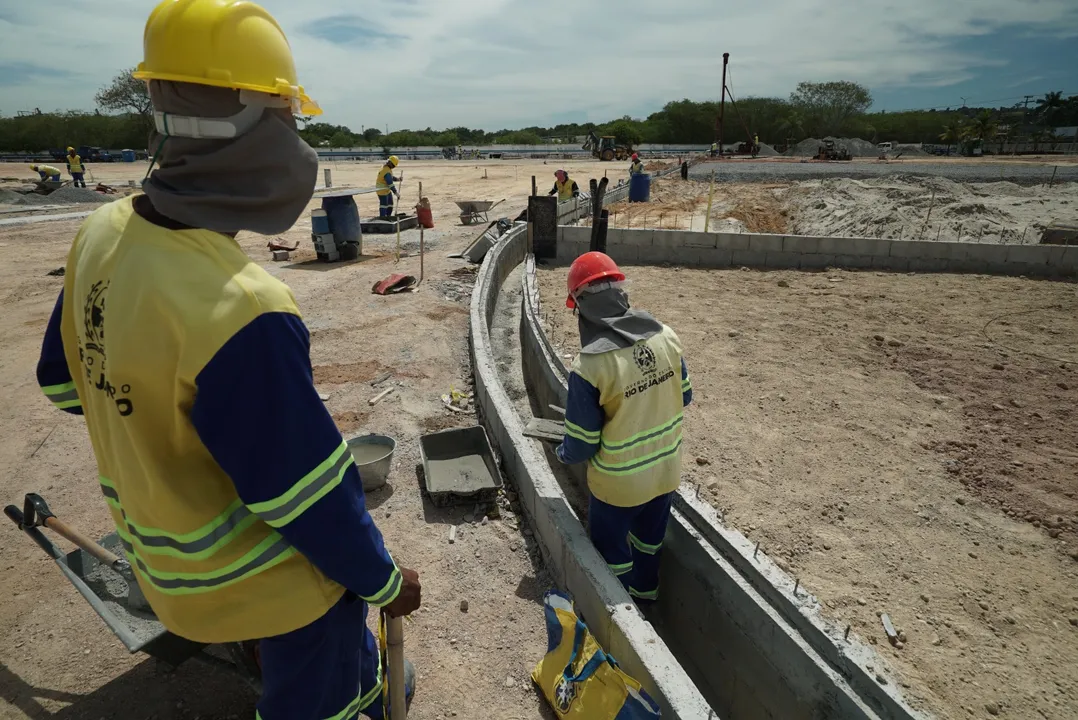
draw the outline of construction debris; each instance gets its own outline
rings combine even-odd
[[[396,390],[396,386],[391,386],[369,400],[369,405],[373,406],[392,393]]]
[[[417,280],[414,276],[402,274],[394,274],[374,284],[372,288],[372,293],[380,295],[396,294],[407,291],[412,291],[417,284]]]

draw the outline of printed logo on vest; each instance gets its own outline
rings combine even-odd
[[[563,676],[558,682],[554,690],[555,702],[558,712],[565,715],[570,709],[573,702],[576,698],[576,692],[575,683],[570,682]]]
[[[655,372],[657,368],[657,361],[654,353],[646,343],[640,342],[634,347],[633,354],[634,361],[640,370],[646,374]]]
[[[79,342],[79,358],[84,368],[89,386],[105,394],[110,400],[114,401],[118,412],[123,418],[131,415],[134,409],[132,401],[127,397],[131,391],[131,385],[125,384],[117,388],[107,378],[107,368],[105,342],[105,320],[106,296],[109,285],[108,281],[98,281],[92,285],[85,300],[82,332]],[[94,373],[98,375],[95,383]]]

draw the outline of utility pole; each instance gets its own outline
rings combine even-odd
[[[718,153],[721,158],[722,155],[723,134],[724,116],[724,112],[726,89],[726,81],[727,67],[729,60],[729,53],[723,53],[722,82],[722,89],[720,101],[720,112],[717,124],[717,133]]]
[[[1029,104],[1035,96],[1033,95],[1024,95],[1024,100],[1023,104],[1025,109],[1028,110]]]

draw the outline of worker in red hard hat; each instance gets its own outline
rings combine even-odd
[[[643,163],[640,161],[638,153],[634,153],[631,158],[632,162],[629,170],[630,176],[645,173]]]
[[[683,408],[691,403],[692,391],[679,339],[673,330],[643,311],[631,309],[624,287],[626,276],[608,255],[591,251],[577,258],[569,269],[567,307],[576,310],[582,347],[569,374],[564,437],[556,452],[560,460],[568,465],[588,461],[587,482],[590,493],[589,514],[590,537],[609,567],[638,602],[652,602],[658,598],[659,562],[674,493],[680,484]]]
[[[565,170],[561,169],[554,172],[555,178],[555,183],[548,195],[558,195],[558,202],[564,202],[580,196],[580,191],[577,183],[571,179]]]

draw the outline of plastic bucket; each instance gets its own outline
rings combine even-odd
[[[650,198],[650,192],[651,176],[645,173],[631,175],[629,185],[629,202],[649,202]]]
[[[134,150],[129,149],[125,149],[121,151],[122,161],[128,163],[135,162],[136,158],[136,154]]]
[[[392,437],[374,434],[369,434],[349,439],[346,444],[352,454],[361,478],[363,487],[365,491],[377,489],[385,485],[390,471],[396,443]]]
[[[328,217],[326,211],[322,209],[316,209],[311,212],[312,228],[312,234],[318,236],[331,234]]]

